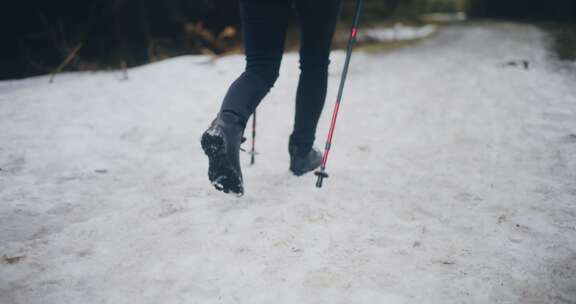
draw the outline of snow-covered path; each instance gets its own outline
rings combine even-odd
[[[60,74],[51,86],[47,76],[0,83],[0,257],[0,303],[140,303],[576,303],[576,88],[573,75],[557,71],[548,59],[546,34],[531,26],[509,24],[450,27],[418,45],[388,54],[354,54],[328,170],[331,176],[320,191],[314,187],[315,176],[293,177],[288,173],[287,137],[291,130],[297,71],[297,54],[286,54],[280,79],[259,110],[258,151],[257,164],[250,168],[247,155],[243,155],[246,195],[240,200],[214,191],[206,179],[207,163],[198,139],[215,114],[227,86],[244,67],[241,56],[226,57],[210,64],[206,57],[181,57],[129,70],[127,82],[118,72]],[[317,143],[322,146],[344,53],[335,51],[331,68],[330,91]],[[530,70],[501,65],[509,60],[530,60]],[[5,258],[23,256],[16,262]]]

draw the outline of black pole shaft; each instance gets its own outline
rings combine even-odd
[[[320,170],[315,173],[318,177],[316,184],[318,188],[322,187],[323,179],[328,177],[328,175],[325,171],[329,153],[331,147],[337,119],[340,105],[346,80],[351,57],[354,44],[355,44],[358,31],[358,26],[362,8],[363,0],[357,0],[353,23],[348,40],[346,57],[341,78],[336,102],[334,108],[332,118],[321,165]]]
[[[252,166],[255,162],[255,154],[256,154],[255,150],[256,132],[256,109],[253,114],[252,121],[252,143],[251,150],[250,155],[251,153],[251,159],[250,163]]]

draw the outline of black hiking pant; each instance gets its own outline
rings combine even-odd
[[[223,101],[221,112],[230,111],[247,121],[260,102],[273,86],[278,76],[284,48],[288,22],[293,7],[295,8],[301,29],[300,40],[300,76],[297,91],[294,127],[289,143],[307,149],[311,147],[314,141],[318,121],[323,108],[326,96],[330,47],[340,9],[340,0],[240,0],[240,7],[246,58],[246,69],[231,85]]]

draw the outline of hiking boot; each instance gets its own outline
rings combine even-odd
[[[293,146],[289,146],[290,160],[290,170],[295,176],[300,176],[317,168],[321,165],[323,154],[317,149],[313,147],[308,149],[303,148],[298,146]]]
[[[201,144],[203,149],[209,160],[208,176],[211,183],[217,190],[233,194],[237,196],[242,196],[244,192],[242,175],[239,158],[240,145],[245,126],[245,122],[238,116],[232,113],[223,112],[219,114],[208,129],[202,134]]]

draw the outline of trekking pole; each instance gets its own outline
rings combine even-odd
[[[353,24],[348,41],[346,57],[343,70],[341,77],[337,98],[334,108],[324,152],[320,169],[314,173],[317,177],[316,187],[321,188],[324,178],[328,178],[328,174],[325,171],[329,153],[331,147],[337,118],[344,87],[348,71],[351,56],[354,43],[356,42],[356,38],[358,31],[358,26],[363,0],[357,0]]]
[[[252,144],[250,153],[251,155],[251,159],[250,163],[252,166],[255,162],[255,153],[256,155],[255,149],[256,131],[256,109],[253,114],[252,121]]]

